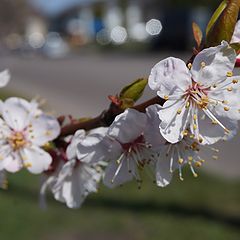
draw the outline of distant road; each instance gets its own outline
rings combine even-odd
[[[38,95],[48,100],[48,106],[58,114],[71,114],[77,117],[85,117],[94,116],[98,114],[108,106],[109,102],[107,96],[111,94],[113,95],[119,92],[123,86],[140,77],[148,76],[152,66],[160,60],[169,55],[140,55],[128,56],[112,54],[84,54],[79,56],[71,56],[64,59],[57,60],[53,60],[42,58],[31,57],[9,56],[0,58],[0,69],[9,68],[12,74],[12,79],[8,87],[9,90],[15,92],[31,97]],[[240,177],[240,135],[232,141],[228,143],[220,144],[221,156],[218,161],[211,160],[207,161],[207,169],[227,177]],[[187,55],[180,54],[180,58],[187,59]],[[150,98],[151,94],[148,89],[145,95]],[[176,53],[174,56],[179,57]]]

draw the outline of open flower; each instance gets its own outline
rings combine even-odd
[[[2,115],[0,119],[0,170],[4,169],[10,172],[18,172],[22,167],[26,167],[31,173],[37,174],[47,170],[52,160],[51,156],[45,151],[41,147],[58,136],[60,132],[60,127],[57,120],[55,118],[42,113],[42,111],[37,108],[36,102],[29,102],[20,98],[10,98],[1,104],[0,111]]]
[[[51,185],[51,189],[54,195],[55,199],[61,202],[65,202],[69,208],[79,208],[89,193],[97,192],[99,182],[102,176],[102,171],[101,166],[100,168],[101,163],[92,163],[89,156],[85,163],[82,158],[80,161],[77,157],[77,145],[88,138],[90,137],[86,135],[84,130],[78,130],[72,138],[71,142],[66,150],[67,162],[62,166],[57,174],[55,174],[55,179],[52,181],[50,181]],[[89,154],[93,157],[90,150]]]
[[[151,128],[148,124],[148,116],[133,109],[126,109],[125,112],[117,116],[112,124],[109,128],[106,139],[108,138],[110,140],[109,145],[111,146],[111,150],[108,158],[109,162],[108,166],[105,172],[105,176],[103,181],[105,185],[111,188],[118,186],[135,178],[140,185],[141,181],[141,178],[138,170],[142,170],[146,165],[151,166],[154,162],[155,157],[155,153],[149,140],[154,132],[147,131],[149,134],[145,136],[143,133]],[[152,110],[148,109],[147,112],[149,112],[149,118],[155,119],[151,114]],[[159,140],[155,140],[153,144],[157,144]],[[152,128],[154,125],[154,120],[152,123]]]
[[[198,176],[195,169],[201,167],[204,162],[210,158],[213,159],[217,159],[218,157],[217,155],[219,151],[218,149],[205,145],[201,145],[196,141],[188,136],[186,136],[179,142],[174,144],[166,143],[160,147],[159,152],[158,159],[156,165],[156,182],[158,186],[163,187],[167,186],[170,182],[174,171],[177,170],[179,171],[179,176],[180,180],[183,180],[183,176],[182,169],[185,165],[188,165],[194,177]],[[205,156],[208,159],[204,159]]]
[[[171,57],[164,60],[155,65],[151,72],[149,79],[149,85],[151,89],[156,90],[158,95],[166,100],[159,114],[161,121],[160,126],[160,131],[163,136],[168,142],[175,143],[181,140],[185,135],[189,133],[193,134],[195,139],[204,144],[212,144],[223,138],[227,135],[230,137],[236,133],[237,126],[237,122],[240,118],[240,103],[239,86],[240,76],[233,77],[232,71],[234,67],[236,56],[235,52],[224,40],[220,46],[208,48],[204,50],[197,55],[193,63],[186,67],[185,63],[179,59]]]
[[[0,88],[5,87],[8,83],[10,79],[10,74],[8,70],[3,70],[5,71],[0,72]]]

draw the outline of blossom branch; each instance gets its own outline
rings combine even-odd
[[[80,129],[89,130],[100,127],[106,127],[110,125],[114,120],[116,116],[123,112],[123,109],[113,103],[111,103],[109,109],[105,111],[104,111],[98,116],[89,120],[85,121],[75,121],[69,124],[62,127],[60,137],[62,137],[73,134],[78,130]],[[149,106],[154,104],[158,104],[163,105],[163,104],[165,100],[162,99],[158,97],[155,97],[141,104],[134,106],[133,108],[141,112],[145,112],[145,109]],[[58,119],[61,124],[63,122],[63,118],[61,115]]]

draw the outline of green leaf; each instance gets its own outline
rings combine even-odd
[[[206,44],[208,47],[213,46],[219,45],[223,40],[230,42],[232,37],[237,20],[239,12],[240,2],[240,0],[227,0],[222,2],[210,21],[209,25],[207,28]]]
[[[193,21],[192,26],[194,38],[197,44],[198,49],[199,48],[201,44],[203,36],[202,32],[199,26],[194,22]]]
[[[220,16],[222,12],[223,12],[227,5],[227,0],[222,1],[221,3],[212,16],[207,26],[206,31],[206,36],[207,36],[210,30],[213,26],[217,20]]]
[[[144,78],[142,78],[137,80],[123,88],[121,92],[120,93],[119,98],[122,102],[122,106],[121,107],[125,109],[125,108],[132,107],[137,100],[141,97],[148,82],[148,80]]]

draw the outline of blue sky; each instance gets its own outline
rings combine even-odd
[[[56,15],[60,13],[64,10],[68,8],[70,8],[80,4],[87,4],[98,0],[29,0],[34,6],[45,14],[51,16],[52,16]]]

